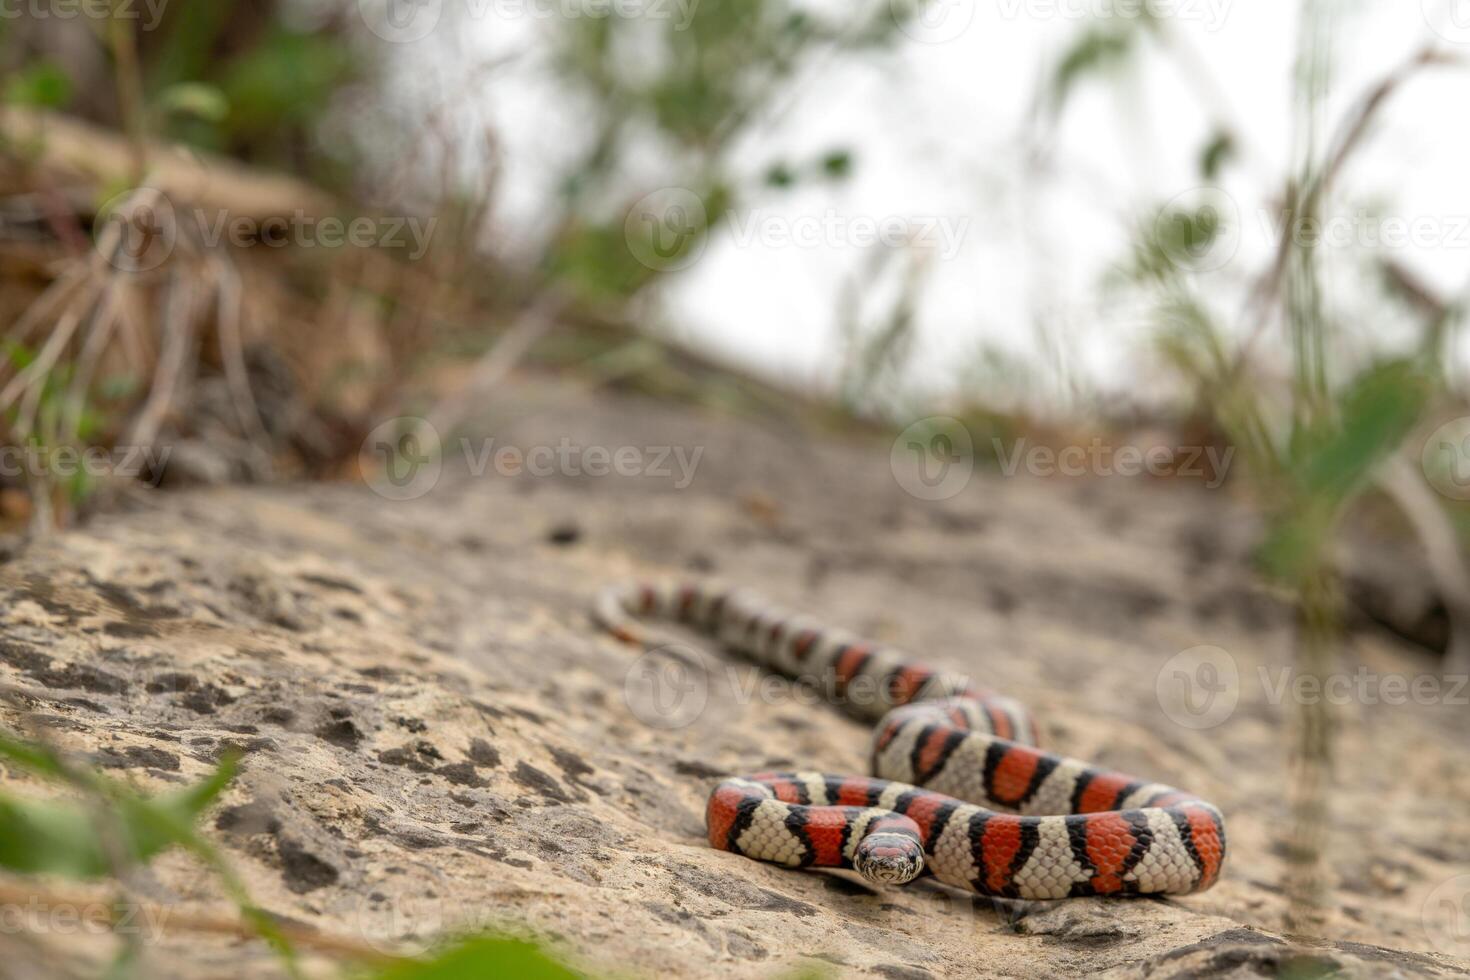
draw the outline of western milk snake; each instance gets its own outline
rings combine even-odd
[[[693,627],[786,676],[823,680],[856,715],[879,721],[872,742],[872,778],[808,773],[767,773],[725,780],[712,791],[707,808],[708,840],[716,848],[784,866],[851,868],[873,883],[903,884],[927,872],[947,884],[989,896],[1025,899],[1188,893],[1209,888],[1217,880],[1225,854],[1224,822],[1217,807],[1185,792],[1040,750],[1035,723],[1020,702],[973,687],[967,678],[925,667],[896,650],[870,643],[770,605],[748,592],[692,583],[663,586],[635,585],[610,588],[597,598],[593,616],[609,632],[631,645],[649,642],[638,618],[662,618]]]

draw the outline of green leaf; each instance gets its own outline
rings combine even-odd
[[[1199,166],[1201,175],[1206,180],[1215,180],[1226,163],[1234,157],[1235,149],[1233,136],[1229,132],[1221,131],[1216,133],[1201,153]]]
[[[1094,28],[1081,34],[1064,55],[1054,74],[1051,85],[1051,99],[1054,112],[1059,112],[1079,81],[1090,75],[1099,75],[1116,69],[1126,63],[1133,51],[1135,31],[1125,28]]]
[[[90,773],[82,780],[94,786],[102,796],[89,805],[87,800],[32,800],[0,792],[0,868],[23,874],[51,873],[84,880],[112,875],[116,871],[98,825],[102,806],[106,807],[105,818],[114,821],[113,831],[121,838],[116,843],[126,859],[142,862],[175,845],[191,845],[195,836],[194,821],[219,795],[236,773],[235,759],[226,759],[207,780],[190,788],[151,798],[137,796],[124,786]],[[53,753],[0,735],[0,753],[16,764],[53,778],[68,778]]]
[[[229,111],[229,104],[223,92],[216,87],[196,82],[187,82],[171,86],[158,96],[158,107],[166,113],[192,116],[208,122],[219,122],[225,119]]]
[[[5,90],[5,101],[12,104],[51,109],[61,108],[71,101],[73,90],[70,78],[61,67],[52,62],[42,61],[8,79]]]
[[[1335,422],[1326,428],[1298,432],[1288,464],[1292,493],[1287,507],[1263,543],[1261,557],[1270,571],[1285,582],[1302,585],[1323,566],[1330,537],[1345,504],[1365,488],[1377,467],[1406,440],[1422,415],[1433,387],[1419,364],[1406,360],[1393,360],[1369,369],[1355,379],[1339,398]]]
[[[853,163],[852,153],[848,150],[840,149],[831,151],[824,155],[820,164],[822,172],[827,178],[835,180],[845,179],[851,174]]]
[[[533,944],[524,941],[497,937],[480,937],[463,942],[428,960],[397,964],[373,975],[373,980],[476,980],[503,977],[521,980],[579,980],[582,976],[554,960]]]
[[[797,179],[795,172],[785,163],[778,162],[769,167],[764,177],[764,182],[767,186],[777,188],[787,188],[795,184]]]
[[[1346,498],[1364,485],[1375,467],[1405,440],[1419,419],[1429,396],[1430,383],[1416,363],[1397,359],[1372,368],[1357,378],[1339,399],[1339,423],[1334,433],[1303,454],[1296,469],[1303,491],[1310,496]]]

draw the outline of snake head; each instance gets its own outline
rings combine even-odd
[[[925,866],[922,847],[914,837],[905,833],[879,831],[866,835],[854,851],[853,866],[868,881],[881,885],[903,885],[919,876]]]

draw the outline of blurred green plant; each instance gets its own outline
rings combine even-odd
[[[1409,350],[1384,347],[1351,360],[1335,355],[1346,327],[1324,294],[1324,265],[1342,257],[1326,252],[1309,232],[1330,212],[1333,183],[1388,98],[1414,71],[1444,62],[1429,48],[1366,94],[1329,140],[1322,128],[1331,79],[1331,42],[1337,10],[1317,0],[1303,0],[1294,92],[1293,169],[1278,197],[1282,235],[1269,265],[1252,282],[1244,303],[1252,330],[1238,341],[1214,310],[1239,294],[1238,269],[1211,254],[1232,230],[1226,210],[1204,203],[1163,205],[1138,224],[1121,280],[1153,309],[1158,351],[1245,461],[1243,470],[1270,522],[1258,553],[1262,569],[1293,592],[1301,612],[1297,667],[1304,674],[1322,677],[1337,658],[1341,597],[1333,550],[1340,529],[1356,502],[1388,486],[1382,474],[1405,455],[1408,443],[1436,400],[1447,396],[1442,354],[1459,309],[1437,304]],[[1291,929],[1310,933],[1326,900],[1322,861],[1333,758],[1333,718],[1324,703],[1304,703],[1294,718],[1292,812],[1287,888]],[[1106,23],[1085,30],[1061,60],[1046,97],[1058,107],[1086,77],[1102,78],[1138,50],[1137,39],[1146,35],[1166,50],[1177,41],[1162,23],[1147,19],[1131,26]],[[1240,141],[1228,127],[1218,125],[1198,156],[1198,173],[1208,181],[1220,179],[1235,160]],[[1258,372],[1252,346],[1273,340],[1262,335],[1278,320],[1283,326],[1279,348],[1288,367],[1284,390]],[[1416,528],[1423,526],[1423,514],[1405,514]],[[1195,61],[1183,68],[1196,76],[1205,69]]]
[[[681,19],[575,16],[559,21],[551,36],[551,63],[570,100],[586,107],[591,135],[560,180],[562,219],[545,267],[569,288],[601,300],[626,299],[683,263],[678,261],[716,232],[726,214],[746,208],[759,189],[790,189],[805,181],[841,181],[856,167],[852,151],[834,146],[806,164],[779,160],[750,175],[737,163],[734,150],[740,140],[781,110],[802,83],[803,74],[825,58],[888,47],[899,34],[900,21],[885,4],[833,18],[819,17],[794,0],[702,0]],[[629,208],[648,188],[638,165],[652,148],[665,163],[659,186],[684,190],[701,205],[696,213],[679,216],[679,228],[629,220]],[[678,231],[670,252],[660,248],[656,236]],[[653,251],[663,261],[650,263],[639,258]]]

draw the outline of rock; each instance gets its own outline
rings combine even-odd
[[[1292,609],[1253,578],[1246,555],[1258,524],[1222,494],[1119,479],[1086,482],[979,474],[958,498],[930,504],[908,496],[892,476],[889,441],[838,443],[642,402],[539,386],[516,392],[526,409],[496,437],[504,444],[703,448],[688,486],[654,476],[561,478],[474,476],[451,465],[433,492],[411,503],[382,499],[362,485],[218,487],[155,495],[148,508],[101,516],[0,562],[0,677],[17,699],[0,706],[10,731],[42,719],[59,745],[153,791],[201,779],[230,746],[246,749],[239,775],[204,824],[264,909],[325,933],[387,941],[516,921],[595,973],[681,977],[786,976],[817,966],[864,977],[1101,977],[1452,976],[1470,966],[1455,933],[1453,883],[1470,859],[1470,762],[1463,753],[1470,712],[1449,702],[1341,705],[1329,855],[1331,903],[1314,944],[1283,940],[1290,700],[1272,694],[1294,660]],[[703,568],[1021,698],[1040,714],[1049,747],[1201,792],[1226,810],[1231,851],[1216,889],[1180,899],[1022,903],[988,900],[926,882],[880,891],[847,874],[780,869],[710,849],[701,818],[708,791],[722,777],[783,764],[854,774],[865,771],[869,729],[782,686],[746,685],[756,674],[688,634],[670,634],[704,666],[705,704],[678,726],[641,713],[623,692],[639,657],[591,628],[586,608],[598,588],[631,575],[673,576]],[[1158,680],[1175,653],[1204,643],[1227,650],[1239,673],[1238,704],[1212,729],[1175,725],[1159,700]],[[281,975],[263,946],[165,931],[147,942],[140,976]],[[1342,650],[1346,672],[1363,665],[1376,677],[1433,675],[1434,661],[1385,633],[1362,633]],[[5,934],[0,944],[41,943],[47,963],[108,962],[105,937]],[[149,869],[164,892],[203,903],[203,871],[172,854]],[[575,513],[578,547],[548,547],[547,529]],[[17,976],[37,958],[16,947]],[[9,791],[28,789],[7,765]]]

